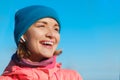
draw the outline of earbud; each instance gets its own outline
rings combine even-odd
[[[25,40],[23,36],[21,36],[22,41],[25,42]]]

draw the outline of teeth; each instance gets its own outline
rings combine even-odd
[[[43,44],[48,45],[53,45],[53,42],[43,42]]]

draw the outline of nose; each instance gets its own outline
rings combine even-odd
[[[52,30],[48,29],[50,30],[47,30],[46,37],[50,38],[51,39],[55,38],[54,37],[54,34]]]

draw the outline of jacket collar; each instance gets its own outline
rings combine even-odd
[[[14,55],[13,53],[12,60],[13,62],[18,65],[24,67],[50,67],[55,66],[56,60],[56,56],[54,56],[48,59],[38,62],[31,62],[23,58],[21,60],[17,55],[17,53],[15,53]],[[51,64],[51,65],[50,66],[50,64]]]

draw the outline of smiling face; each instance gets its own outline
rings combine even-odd
[[[37,22],[32,25],[31,26],[28,30],[23,36],[24,37],[26,46],[29,52],[30,50],[31,54],[31,55],[29,59],[32,61],[39,61],[44,58],[49,58],[53,56],[54,52],[56,49],[58,45],[60,38],[59,30],[59,26],[57,22],[55,22],[57,21],[51,18],[44,18],[37,21]]]

